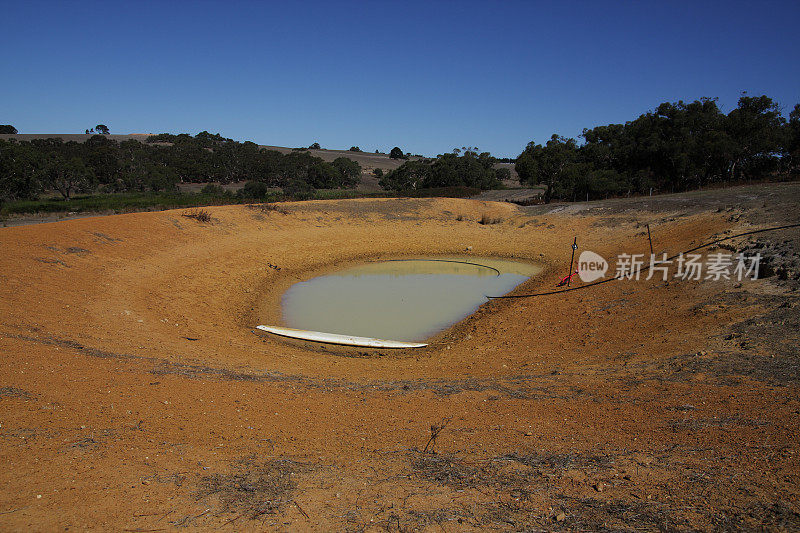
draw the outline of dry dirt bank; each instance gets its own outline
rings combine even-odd
[[[543,262],[550,269],[517,289],[518,294],[550,289],[568,263],[571,240],[606,256],[649,251],[643,224],[650,223],[656,251],[675,253],[721,234],[797,221],[798,185],[758,187],[737,203],[713,191],[695,202],[629,209],[624,202],[601,212],[526,211],[507,204],[456,200],[363,200],[290,204],[282,211],[237,206],[209,208],[214,221],[202,224],[175,211],[90,218],[0,230],[0,485],[0,528],[7,530],[106,529],[148,531],[185,528],[362,530],[693,529],[799,528],[798,412],[798,320],[796,283],[772,278],[748,282],[632,281],[542,298],[494,301],[420,351],[344,355],[294,346],[252,333],[257,322],[278,317],[270,303],[293,281],[338,264],[366,259],[438,254],[515,257]],[[790,230],[758,237],[795,253],[799,232]],[[444,423],[433,453],[422,453],[434,425]],[[500,222],[479,225],[484,214]]]

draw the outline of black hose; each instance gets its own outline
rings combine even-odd
[[[751,231],[725,237],[700,245],[667,258],[666,261],[671,261],[683,254],[687,254],[713,245],[723,241],[754,234],[785,229],[800,227],[800,223],[793,224]],[[594,282],[584,285],[560,290],[529,294],[515,295],[493,296],[487,296],[491,299],[505,299],[524,298],[557,294],[584,289],[621,279],[621,275],[611,278]],[[644,272],[650,269],[650,265],[642,267],[639,272]]]
[[[481,264],[464,261],[453,260],[437,259],[391,259],[389,260],[380,260],[375,262],[390,262],[413,261],[424,261],[443,262],[463,264],[485,268],[490,269],[497,273],[498,277],[502,273],[497,269],[493,267]]]

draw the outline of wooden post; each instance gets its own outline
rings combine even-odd
[[[650,246],[651,258],[653,255],[653,249],[651,236],[649,224],[647,224],[646,227],[647,227],[649,244]]]

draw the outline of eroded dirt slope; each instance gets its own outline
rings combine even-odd
[[[649,253],[645,224],[650,224],[655,252],[676,253],[721,236],[797,221],[800,185],[788,184],[698,194],[677,200],[595,203],[586,208],[519,208],[506,204],[460,200],[365,200],[209,208],[213,221],[202,224],[182,211],[131,214],[0,229],[0,527],[4,530],[170,530],[186,528],[234,530],[447,530],[611,529],[615,530],[800,528],[798,433],[800,363],[796,270],[797,228],[738,239],[704,253],[764,250],[775,274],[760,280],[619,281],[559,295],[493,301],[419,351],[343,353],[292,345],[253,332],[255,324],[280,320],[276,305],[285,287],[335,266],[370,259],[442,254],[510,257],[544,263],[546,272],[518,288],[517,295],[551,290],[568,266],[571,240],[608,258],[620,253]]]

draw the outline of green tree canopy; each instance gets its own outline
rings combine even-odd
[[[622,194],[647,193],[651,190],[665,192],[693,189],[716,183],[732,183],[755,179],[778,179],[797,168],[797,158],[792,157],[794,133],[791,117],[788,125],[781,115],[779,106],[767,96],[751,97],[747,95],[740,97],[737,108],[726,115],[718,108],[716,99],[704,98],[691,102],[663,102],[652,111],[624,124],[611,124],[583,130],[583,145],[555,136],[544,146],[531,142],[517,159],[515,167],[523,183],[541,183],[547,185],[546,200],[551,198],[574,199]]]
[[[743,177],[752,179],[765,175],[777,168],[777,159],[782,143],[782,127],[786,120],[781,115],[780,107],[767,96],[754,97],[742,96],[739,100],[738,107],[730,112],[725,122],[726,130],[732,141],[730,178],[736,179]]]
[[[92,170],[86,166],[80,157],[71,157],[64,153],[53,152],[46,157],[43,167],[43,174],[45,185],[59,192],[65,200],[69,200],[75,192],[83,192],[91,188],[93,176]]]
[[[425,187],[431,172],[430,165],[423,161],[408,161],[398,168],[387,173],[379,180],[380,186],[388,190],[416,190]]]
[[[789,118],[786,135],[784,139],[785,145],[785,151],[788,155],[787,162],[787,167],[790,173],[796,177],[800,171],[800,104],[797,104],[791,112]]]
[[[89,191],[98,187],[107,192],[174,190],[181,181],[194,183],[252,181],[262,183],[267,187],[284,187],[291,182],[306,182],[310,188],[354,187],[359,183],[361,171],[359,164],[343,157],[332,165],[306,151],[295,151],[286,155],[277,151],[264,149],[251,142],[240,143],[204,130],[195,136],[184,134],[162,134],[150,136],[145,143],[134,140],[118,142],[103,135],[93,135],[83,143],[69,142],[56,138],[27,141],[0,141],[0,167],[3,198],[7,200],[34,198],[45,190],[58,190],[65,198],[79,191]],[[297,190],[306,194],[308,188],[296,186]]]
[[[361,177],[361,167],[357,162],[345,157],[339,157],[334,160],[332,164],[340,173],[340,187],[347,188],[352,188],[359,185]]]
[[[577,161],[578,151],[575,139],[562,137],[554,134],[545,146],[533,143],[529,143],[525,150],[518,158],[515,167],[522,183],[546,185],[544,200],[547,204],[553,196],[554,189],[557,185],[563,190],[566,185],[566,181],[574,178],[575,169],[572,165]]]
[[[44,165],[44,152],[30,143],[13,141],[7,142],[0,140],[0,196],[6,200],[35,199],[43,191],[42,172]]]
[[[468,187],[482,189],[489,189],[499,186],[500,182],[499,171],[493,167],[496,161],[488,152],[478,154],[472,151],[466,151],[460,156],[455,152],[442,154],[432,161],[426,160],[416,160],[408,161],[396,169],[382,176],[379,182],[383,188],[393,190],[415,190],[425,188],[450,187]]]

